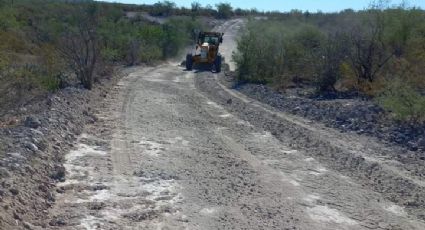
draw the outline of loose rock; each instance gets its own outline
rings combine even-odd
[[[41,121],[37,118],[33,116],[30,116],[26,117],[26,118],[24,123],[26,127],[34,128],[35,129],[41,126]]]

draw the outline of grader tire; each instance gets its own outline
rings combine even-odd
[[[191,69],[192,71],[193,65],[193,58],[192,54],[187,54],[186,59],[186,69],[190,71]]]

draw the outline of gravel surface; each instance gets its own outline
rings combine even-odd
[[[303,130],[294,124],[283,124],[286,129],[292,131],[291,139],[297,137],[298,145],[292,140],[279,140],[281,136],[268,131],[269,127],[259,127],[257,123],[271,118],[268,114],[219,88],[213,74],[206,72],[186,72],[174,62],[153,68],[136,68],[127,76],[123,78],[105,99],[105,106],[96,113],[99,121],[87,127],[78,139],[75,146],[66,156],[66,180],[58,185],[58,193],[55,205],[49,212],[49,229],[261,229],[392,229],[423,229],[425,225],[416,217],[414,212],[378,193],[322,163],[320,156],[314,157],[300,144],[314,140],[299,134]],[[322,147],[316,139],[315,144],[320,149],[314,152],[319,154],[330,147]],[[241,108],[249,109],[249,116],[240,114]]]
[[[418,218],[425,219],[425,211],[424,175],[425,165],[424,161],[416,161],[416,153],[392,146],[388,146],[375,139],[352,133],[343,133],[326,127],[320,124],[284,113],[250,98],[221,84],[217,78],[209,78],[197,78],[197,86],[219,104],[238,116],[248,121],[255,126],[269,131],[281,141],[294,148],[304,150],[307,155],[311,156],[331,168],[340,172],[356,181],[364,186],[382,194],[386,198],[404,207],[412,214]]]
[[[66,180],[58,185],[58,194],[56,202],[49,214],[49,228],[58,229],[291,229],[423,229],[425,225],[421,219],[423,208],[422,178],[407,172],[405,165],[382,157],[379,153],[392,150],[372,141],[350,134],[341,135],[335,131],[273,111],[265,105],[248,99],[242,95],[219,84],[215,74],[200,71],[192,72],[185,71],[174,62],[151,68],[135,68],[117,84],[105,100],[105,106],[97,111],[98,122],[88,126],[65,158]],[[231,21],[222,27],[226,34],[234,34],[241,21]],[[225,41],[223,50],[232,50]],[[394,191],[388,191],[391,185]]]

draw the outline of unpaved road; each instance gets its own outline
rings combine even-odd
[[[210,72],[188,72],[174,62],[156,67],[130,69],[130,74],[122,79],[98,110],[99,121],[86,129],[79,139],[74,150],[66,156],[66,181],[58,185],[58,193],[56,203],[49,216],[52,229],[318,229],[425,229],[425,224],[400,206],[385,199],[382,195],[327,167],[313,157],[314,153],[307,153],[278,139],[269,132],[258,128],[214,101],[196,87],[196,78],[215,78]],[[237,28],[243,23],[240,19],[226,22],[221,28],[227,34],[221,50],[229,61]]]

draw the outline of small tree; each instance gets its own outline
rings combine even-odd
[[[168,16],[172,15],[175,10],[176,6],[176,5],[174,2],[170,1],[165,1],[161,2],[158,2],[153,5],[153,10],[151,13],[152,15],[157,16]]]
[[[223,19],[227,19],[231,17],[233,13],[232,9],[233,9],[230,3],[218,3],[220,4],[216,4],[217,11],[217,18]]]
[[[86,89],[92,89],[94,72],[96,65],[99,52],[98,47],[96,30],[98,22],[97,17],[97,8],[95,4],[90,4],[84,9],[80,9],[78,14],[76,16],[76,23],[70,23],[63,29],[65,29],[57,40],[56,46],[59,52],[69,64],[77,76],[80,81]]]
[[[339,33],[335,34],[329,34],[322,46],[320,53],[322,54],[321,61],[319,61],[319,66],[318,70],[319,74],[316,81],[317,88],[319,92],[336,91],[335,86],[336,82],[341,78],[341,66],[344,61],[349,49],[347,48],[345,43],[346,39],[344,35]]]
[[[394,53],[386,43],[384,39],[385,26],[385,20],[383,10],[384,5],[380,0],[378,4],[374,5],[374,7],[365,14],[366,19],[364,24],[358,26],[350,32],[350,45],[352,48],[349,56],[351,65],[358,78],[358,83],[367,82],[372,84],[380,72],[391,59],[394,55]]]
[[[201,10],[201,4],[198,2],[192,2],[191,4],[191,8],[192,16],[196,16],[198,15],[200,10]]]

